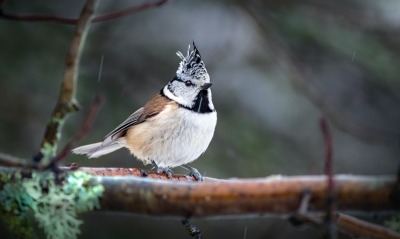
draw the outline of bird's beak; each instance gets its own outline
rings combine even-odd
[[[212,86],[212,84],[210,83],[206,83],[202,85],[201,88],[202,90],[206,90]]]

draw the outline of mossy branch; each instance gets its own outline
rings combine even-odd
[[[101,210],[107,211],[128,212],[136,214],[150,215],[203,217],[259,214],[292,214],[298,209],[304,192],[308,191],[311,195],[309,212],[322,212],[326,210],[327,188],[326,176],[273,176],[264,178],[244,179],[217,179],[205,177],[204,182],[193,182],[192,177],[177,175],[171,180],[159,180],[167,177],[154,173],[150,173],[145,178],[138,169],[114,168],[79,168],[78,170],[90,174],[104,186],[105,190],[101,200]],[[334,177],[337,193],[337,210],[369,210],[382,211],[389,210],[396,211],[400,210],[399,204],[391,197],[395,190],[396,178],[392,176],[367,176],[338,175]],[[0,173],[11,173],[19,169],[4,167],[0,167]]]
[[[35,159],[37,162],[41,162],[41,164],[49,164],[50,159],[54,157],[57,149],[57,145],[60,138],[62,127],[69,113],[73,112],[78,110],[78,104],[75,98],[77,81],[79,70],[79,65],[83,47],[85,42],[90,23],[97,4],[97,0],[87,0],[81,12],[79,19],[75,28],[72,40],[66,58],[64,77],[60,87],[59,96],[55,107],[50,117],[50,121],[47,125],[44,138],[41,144],[40,152]]]
[[[142,170],[126,168],[79,168],[75,167],[62,167],[62,171],[78,170],[93,176],[92,180],[104,188],[100,201],[99,211],[108,211],[141,215],[186,218],[231,217],[269,215],[289,216],[298,213],[305,191],[309,196],[307,210],[301,214],[314,218],[311,222],[320,221],[326,210],[326,205],[328,184],[326,176],[295,176],[291,177],[277,176],[249,179],[226,179],[204,178],[204,182],[195,182],[192,177],[181,175],[176,175],[169,181],[166,176],[150,172],[144,178]],[[334,177],[337,196],[337,208],[338,212],[354,211],[366,212],[400,211],[399,203],[393,196],[396,192],[396,178],[392,176],[361,176],[337,175]],[[352,235],[366,235],[372,238],[384,238],[389,235],[393,238],[400,238],[400,235],[386,228],[364,222],[355,218],[347,217],[343,214],[335,214],[332,221],[340,230]],[[19,168],[0,167],[0,174],[9,175],[18,172]],[[4,183],[0,182],[1,189]],[[322,223],[318,223],[319,228]]]

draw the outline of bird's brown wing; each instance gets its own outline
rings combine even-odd
[[[159,94],[151,99],[145,106],[139,109],[132,114],[124,121],[113,130],[105,136],[102,145],[107,145],[114,142],[119,138],[125,135],[126,131],[133,126],[144,122],[148,119],[157,115],[163,110],[165,106],[173,102],[173,101]]]

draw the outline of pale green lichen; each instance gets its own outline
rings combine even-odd
[[[43,165],[47,165],[50,161],[50,159],[54,157],[56,153],[57,149],[57,146],[52,144],[48,142],[45,142],[42,146],[41,150],[40,148],[40,152],[42,155],[42,159],[41,157],[40,164]]]
[[[64,120],[63,118],[58,117],[54,117],[53,119],[52,117],[52,122],[55,123],[59,124],[63,124]]]
[[[31,178],[22,178],[19,173],[14,174],[13,178],[3,178],[7,180],[0,192],[0,201],[4,211],[20,216],[24,217],[29,208],[33,211],[33,216],[37,221],[39,226],[43,228],[46,234],[48,239],[59,238],[76,238],[80,232],[79,227],[83,222],[77,218],[77,213],[89,211],[100,207],[99,200],[104,190],[103,186],[93,181],[93,177],[83,172],[77,171],[63,175],[63,182],[58,184],[56,182],[57,175],[51,172],[33,172]]]

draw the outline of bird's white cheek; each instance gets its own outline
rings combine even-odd
[[[179,94],[181,93],[177,92],[172,93],[168,88],[169,87],[164,87],[163,91],[164,95],[181,105],[185,106],[186,107],[191,107],[192,103],[192,100],[189,100],[189,96],[188,98],[185,94]],[[176,91],[178,91],[177,89]]]

